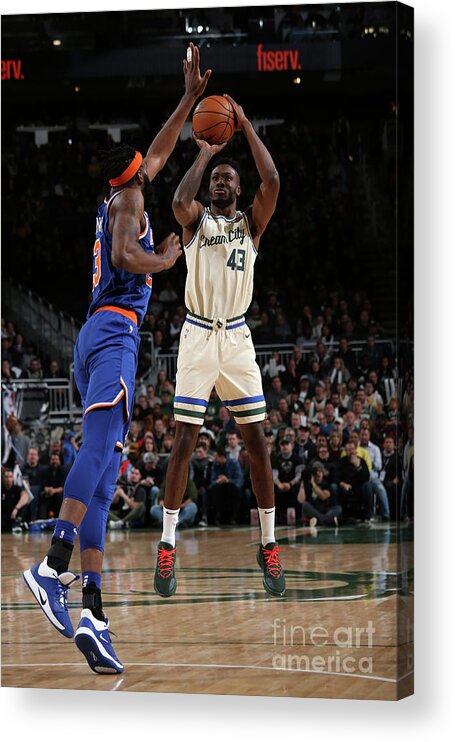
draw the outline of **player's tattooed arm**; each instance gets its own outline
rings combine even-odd
[[[155,138],[150,146],[144,159],[144,164],[148,177],[152,180],[163,167],[174,149],[181,130],[196,100],[203,94],[212,71],[208,69],[201,77],[200,68],[200,55],[198,47],[190,42],[187,52],[187,58],[183,62],[183,68],[185,83],[185,92],[178,105]]]
[[[195,198],[202,182],[203,175],[210,160],[224,148],[226,143],[219,145],[211,145],[205,141],[195,138],[196,143],[200,151],[195,161],[183,178],[176,190],[173,201],[173,209],[176,220],[187,230],[191,231],[191,228],[196,226],[202,215],[204,207],[201,203],[195,200]]]
[[[111,259],[114,267],[136,274],[157,273],[171,268],[182,253],[179,237],[173,233],[167,237],[160,246],[160,254],[146,253],[139,243],[139,236],[141,232],[141,220],[143,216],[143,197],[137,189],[126,189],[112,205],[110,213],[109,226],[112,236],[112,252]]]
[[[279,174],[270,153],[255,131],[253,126],[245,114],[242,107],[233,100],[228,94],[224,96],[230,101],[235,111],[237,122],[237,129],[242,131],[250,147],[261,181],[260,187],[257,191],[252,205],[247,211],[253,238],[257,248],[261,236],[275,211],[280,185]]]

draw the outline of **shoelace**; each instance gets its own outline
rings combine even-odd
[[[63,584],[57,579],[59,594],[59,602],[65,610],[67,607],[67,595],[69,587],[80,578],[77,574],[72,581],[67,584]]]
[[[271,576],[276,578],[280,576],[281,572],[281,567],[278,555],[279,549],[276,544],[271,550],[261,547],[265,562],[268,570]]]
[[[158,554],[158,566],[160,577],[166,579],[170,577],[172,573],[172,570],[176,548],[169,551],[160,546]]]
[[[67,606],[67,598],[68,586],[64,585],[58,581],[59,598],[59,602],[65,610]]]

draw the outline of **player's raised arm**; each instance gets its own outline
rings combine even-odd
[[[243,108],[228,95],[224,94],[233,106],[237,121],[237,129],[242,131],[248,141],[261,181],[260,186],[256,193],[251,209],[251,226],[253,239],[258,239],[265,229],[275,210],[280,186],[279,175],[270,153],[255,131],[253,126],[244,113]]]
[[[144,165],[149,179],[153,180],[156,175],[164,166],[167,160],[173,151],[182,128],[195,102],[203,94],[212,70],[207,70],[201,78],[200,71],[200,55],[198,47],[191,43],[188,48],[187,59],[183,61],[183,67],[185,82],[185,92],[177,107],[156,136],[150,146],[144,159]]]
[[[157,273],[171,268],[182,253],[179,238],[173,233],[166,238],[157,249],[158,254],[145,252],[139,242],[139,237],[141,233],[141,219],[143,215],[143,197],[139,189],[131,188],[121,193],[113,204],[111,210],[109,223],[112,235],[112,250],[111,259],[114,267],[136,274]]]
[[[188,230],[199,221],[203,211],[203,205],[195,199],[201,183],[203,175],[208,164],[212,157],[218,153],[224,148],[225,144],[217,145],[210,145],[205,141],[194,138],[200,150],[200,151],[195,161],[183,178],[176,190],[172,204],[175,217],[179,224]]]

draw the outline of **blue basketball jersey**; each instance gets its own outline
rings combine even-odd
[[[146,312],[152,288],[152,274],[134,274],[114,267],[111,260],[112,250],[112,236],[108,229],[109,209],[113,201],[124,189],[116,192],[99,207],[96,219],[96,238],[93,253],[93,275],[92,300],[87,317],[89,317],[99,308],[106,305],[114,305],[136,312],[139,327]],[[144,231],[139,235],[139,243],[147,253],[154,253],[153,235],[148,214],[144,212],[146,224]]]

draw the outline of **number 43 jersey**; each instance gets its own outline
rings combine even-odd
[[[248,308],[252,300],[254,265],[257,254],[250,232],[246,213],[237,211],[234,217],[230,218],[214,214],[206,207],[193,238],[185,247],[185,254],[188,271],[185,292],[185,303],[190,312],[209,319],[221,318],[226,319],[234,318],[244,314]]]
[[[96,237],[93,252],[93,273],[92,300],[88,314],[88,318],[98,309],[103,306],[112,305],[135,311],[140,326],[147,309],[152,287],[152,274],[134,274],[114,267],[112,263],[112,236],[108,228],[109,216],[109,210],[113,202],[124,189],[116,192],[99,207],[96,219]],[[145,227],[138,239],[139,243],[146,253],[154,253],[153,234],[147,212],[144,212]]]

